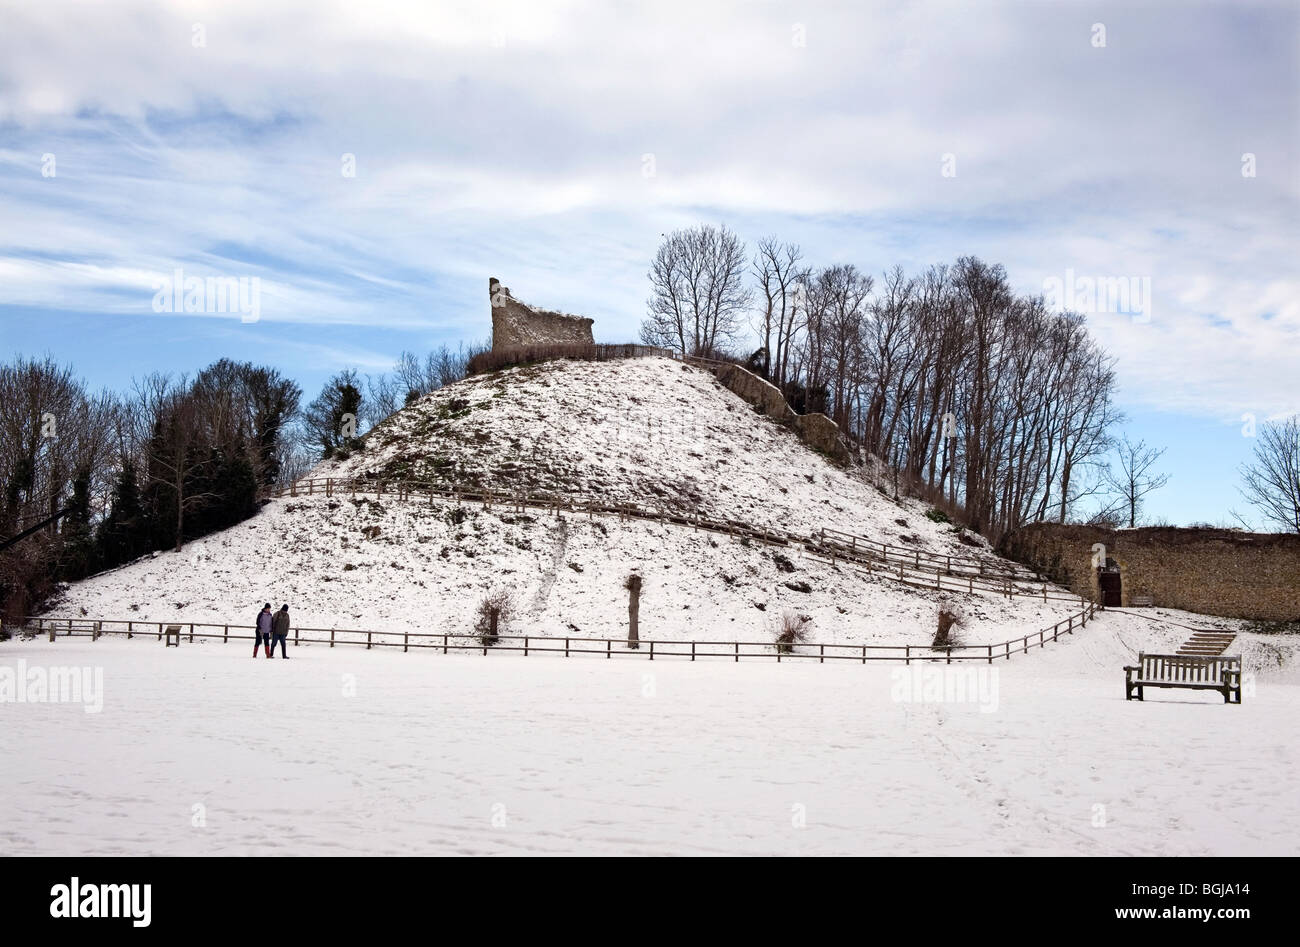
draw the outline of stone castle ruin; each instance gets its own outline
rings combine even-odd
[[[815,413],[800,415],[791,408],[778,388],[741,366],[718,360],[678,356],[671,350],[645,346],[595,346],[590,318],[537,308],[516,300],[497,278],[490,278],[489,285],[492,320],[492,353],[502,353],[505,359],[519,356],[530,360],[547,357],[546,346],[590,346],[593,351],[585,357],[598,358],[618,357],[623,358],[654,354],[676,357],[710,371],[721,384],[753,406],[755,410],[792,429],[804,443],[842,465],[851,462],[852,454],[838,426],[827,415]],[[584,357],[570,349],[564,351],[562,357]],[[550,357],[561,357],[561,352],[552,352]],[[598,349],[618,351],[600,353]]]
[[[533,307],[514,298],[507,287],[503,286],[497,278],[490,278],[489,285],[492,319],[492,350],[532,345],[569,344],[593,344],[592,319]]]

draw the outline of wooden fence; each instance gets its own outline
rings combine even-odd
[[[326,478],[307,478],[268,492],[274,497],[371,495],[377,497],[391,497],[400,502],[426,502],[431,506],[439,501],[480,504],[485,509],[496,507],[521,512],[530,509],[556,514],[616,516],[673,525],[771,546],[797,548],[810,557],[835,565],[841,565],[918,588],[973,594],[979,592],[1008,597],[1024,596],[1044,600],[1076,601],[1081,597],[1044,581],[1036,574],[1010,567],[1004,572],[982,559],[918,552],[827,529],[810,537],[735,520],[714,520],[693,512],[662,506],[654,507],[626,501],[607,501],[578,495],[509,493],[480,488],[462,490],[422,481],[387,482],[365,478]]]
[[[658,641],[642,637],[636,650],[625,639],[571,637],[499,635],[491,645],[476,633],[398,632],[291,627],[289,636],[295,644],[320,644],[329,646],[364,645],[366,649],[393,648],[440,651],[444,654],[469,651],[555,654],[642,657],[654,659],[728,659],[738,663],[742,658],[815,661],[896,662],[902,663],[983,661],[989,663],[1027,652],[1085,626],[1100,607],[1091,603],[1050,627],[999,643],[942,646],[852,644],[835,642],[782,645],[772,642],[708,641]],[[183,638],[229,641],[255,641],[254,626],[183,622],[151,622],[89,618],[32,617],[24,621],[21,632],[48,636],[52,642],[58,637],[123,635],[127,638],[155,637],[162,642],[168,626],[179,624]]]

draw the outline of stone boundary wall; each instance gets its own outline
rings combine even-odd
[[[1128,606],[1133,596],[1151,596],[1155,605],[1232,618],[1286,621],[1300,620],[1300,535],[1250,533],[1224,529],[1157,527],[1122,530],[1071,524],[1035,524],[1016,530],[1002,541],[1001,553],[1040,570],[1077,593],[1098,601],[1098,580],[1092,564],[1092,545],[1100,542],[1121,570],[1121,605]]]

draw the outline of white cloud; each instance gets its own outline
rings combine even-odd
[[[262,276],[268,321],[444,328],[482,335],[486,277],[498,275],[528,299],[593,314],[605,338],[631,337],[644,308],[646,264],[661,231],[699,220],[726,220],[750,239],[772,231],[804,243],[810,260],[852,260],[871,271],[974,254],[1001,262],[1025,292],[1068,269],[1100,276],[1151,276],[1157,309],[1150,326],[1099,317],[1094,328],[1119,356],[1125,393],[1141,403],[1214,415],[1296,410],[1294,374],[1300,283],[1295,272],[1298,180],[1296,10],[1282,5],[1058,4],[608,3],[158,3],[130,0],[110,5],[0,3],[0,125],[4,130],[0,303],[129,311],[140,275],[185,267]],[[40,178],[40,155],[57,154],[58,177]],[[1107,23],[1108,47],[1090,46],[1091,23]],[[1240,177],[1244,151],[1258,155],[1258,178]],[[940,156],[955,154],[957,178],[940,177]],[[356,154],[357,177],[340,174],[342,154]],[[644,154],[655,155],[655,176],[642,176]],[[193,24],[203,24],[206,46],[193,46]]]

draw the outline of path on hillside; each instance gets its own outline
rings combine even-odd
[[[900,549],[871,538],[824,528],[812,537],[758,526],[740,520],[714,520],[690,511],[600,500],[577,493],[536,495],[500,493],[482,489],[461,492],[430,483],[404,481],[394,484],[357,478],[306,478],[267,494],[277,498],[308,496],[361,496],[390,497],[402,502],[481,504],[486,510],[495,506],[520,512],[530,509],[548,513],[636,519],[729,536],[734,539],[799,550],[801,554],[833,565],[843,565],[916,588],[972,594],[977,592],[1007,597],[1023,596],[1044,600],[1083,601],[1082,597],[1049,583],[1036,573],[1011,563],[993,563],[983,559]]]

